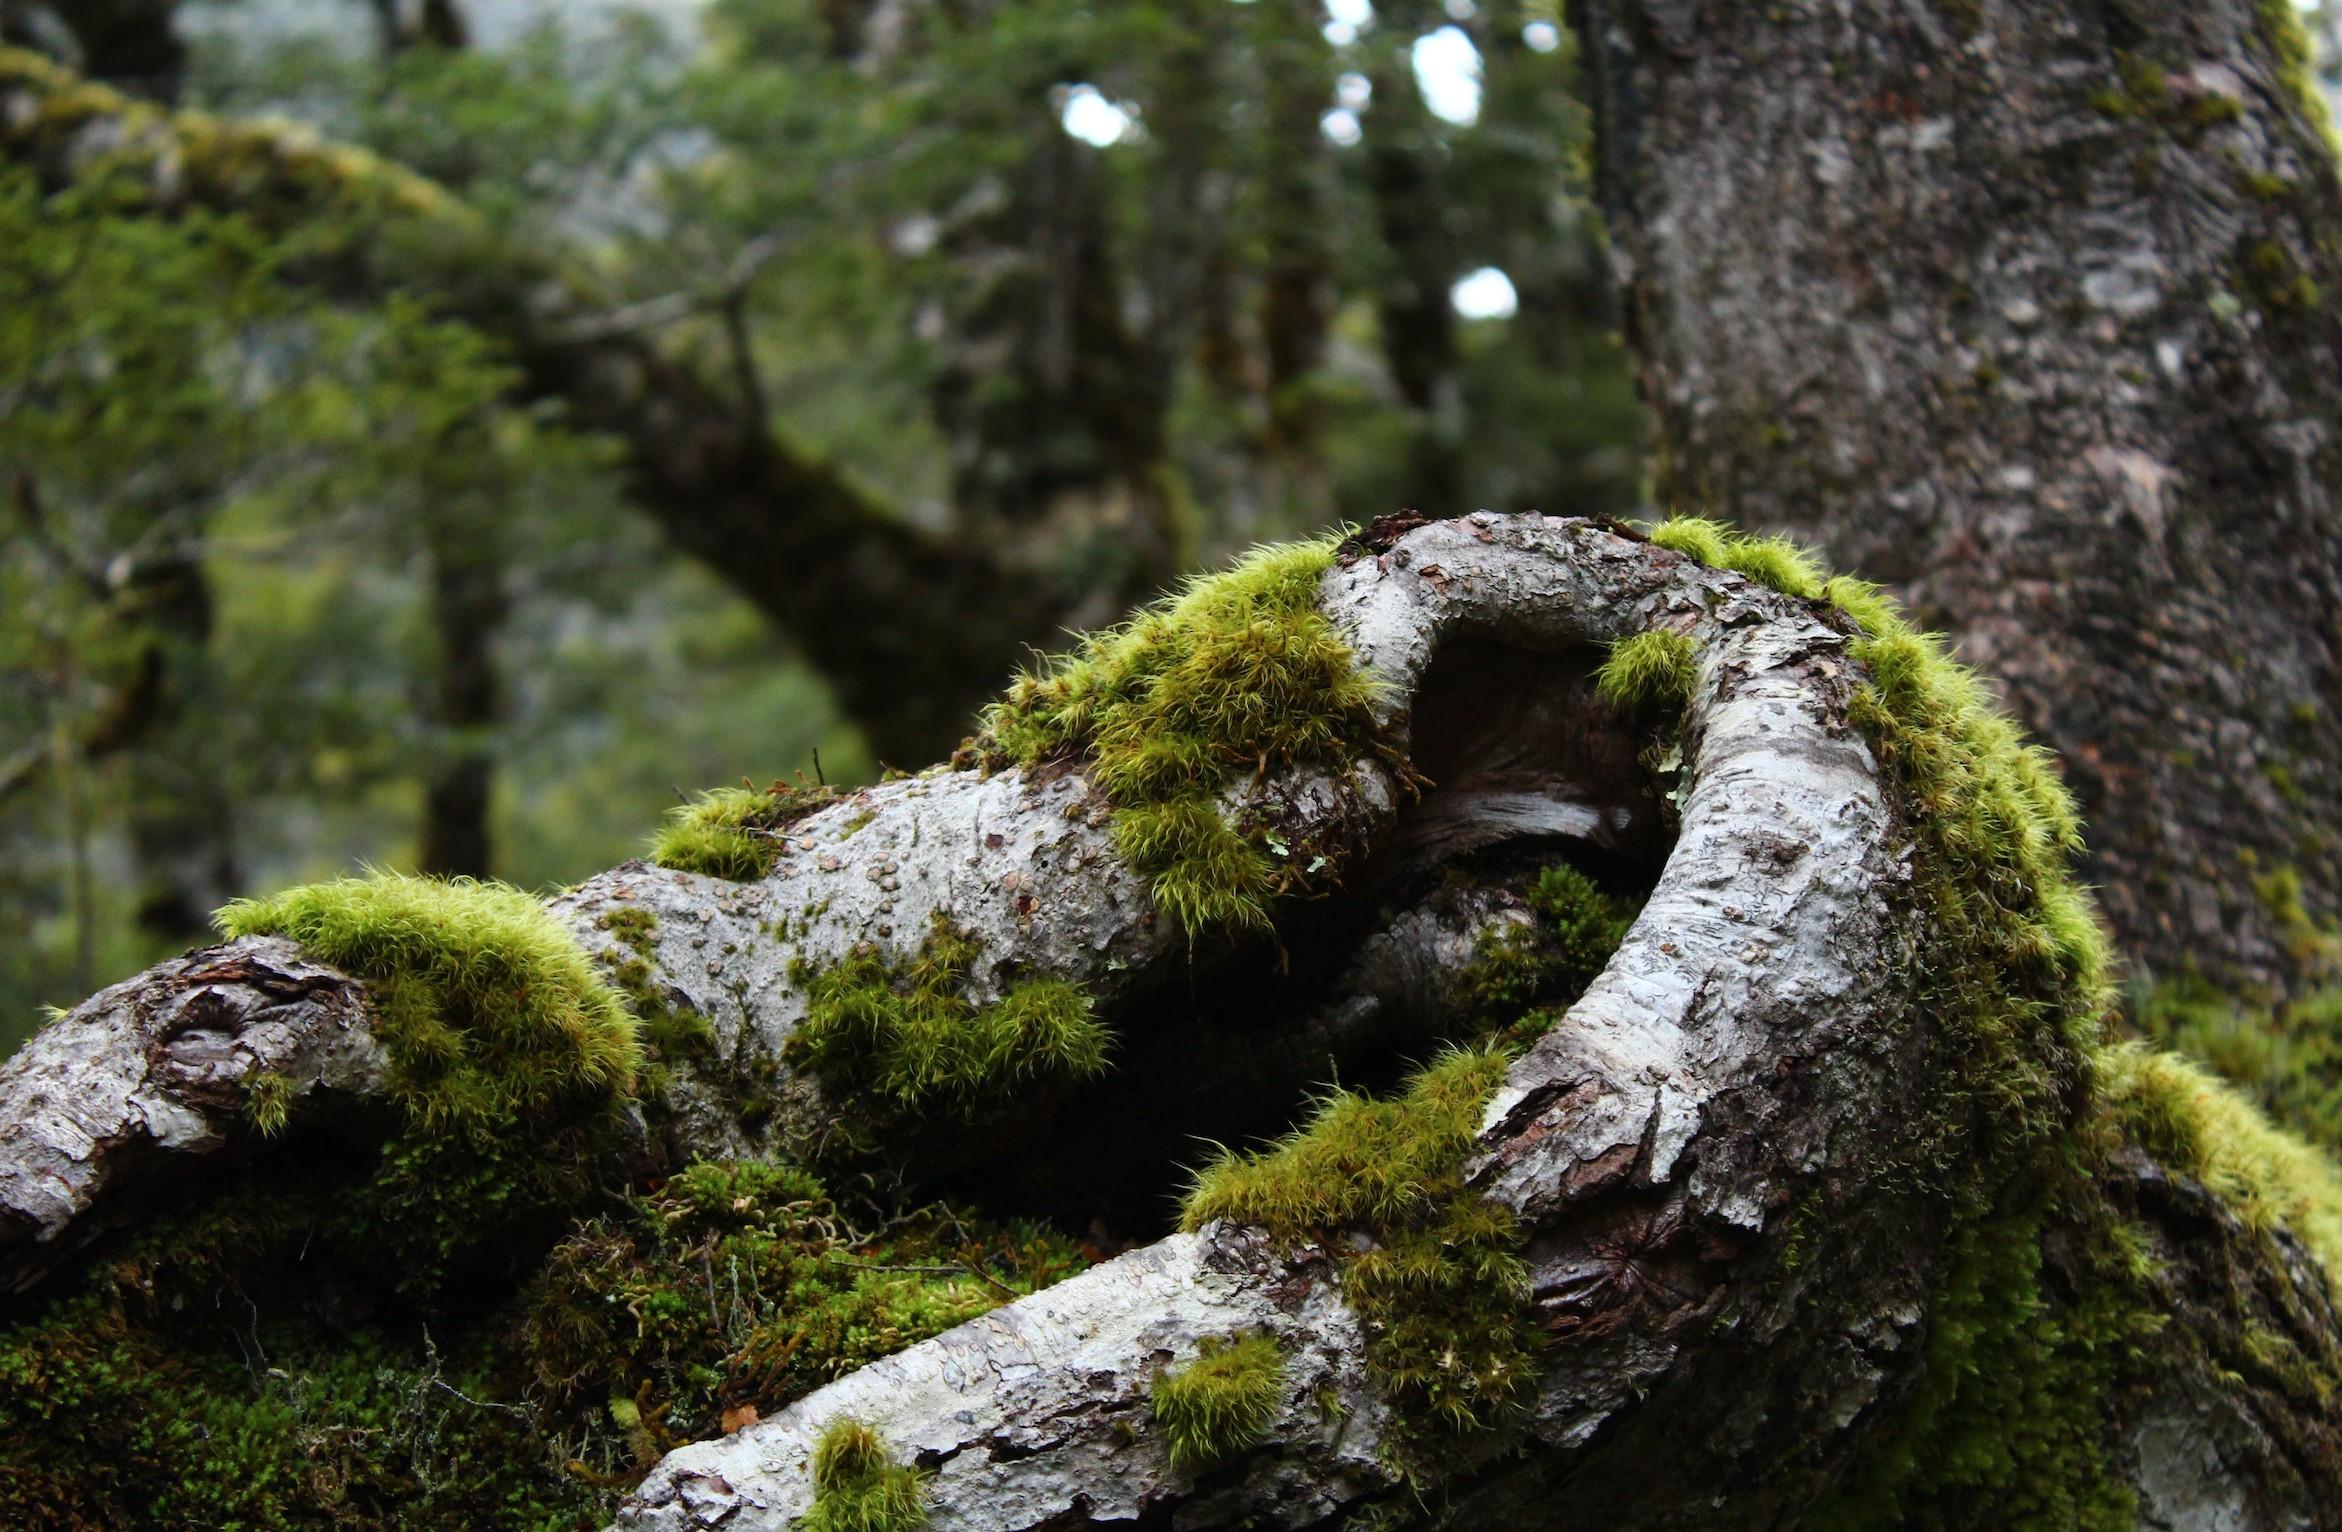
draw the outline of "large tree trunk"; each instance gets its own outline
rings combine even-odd
[[[862,950],[907,961],[932,917],[948,916],[981,944],[977,999],[1035,973],[1082,984],[1117,1037],[1121,1083],[1036,1087],[976,1127],[896,1125],[895,1168],[917,1180],[975,1179],[1071,1210],[1164,1181],[1175,1141],[1156,1122],[1227,1133],[1214,1101],[1428,1043],[1486,948],[1409,910],[1507,827],[1634,862],[1649,788],[1617,712],[1564,685],[1609,643],[1664,629],[1696,654],[1679,725],[1637,714],[1682,761],[1675,838],[1639,918],[1586,996],[1510,1064],[1457,1155],[1462,1197],[1507,1227],[1522,1285],[1479,1319],[1530,1334],[1535,1383],[1484,1430],[1450,1435],[1421,1420],[1376,1346],[1394,1311],[1361,1306],[1355,1261],[1396,1228],[1291,1237],[1221,1219],[1159,1241],[820,1390],[759,1425],[670,1454],[621,1518],[635,1528],[783,1528],[809,1507],[816,1440],[850,1418],[926,1469],[930,1524],[958,1528],[1380,1524],[1412,1513],[1462,1526],[1782,1526],[1825,1504],[1856,1525],[1898,1506],[1921,1525],[2000,1525],[2084,1491],[2159,1526],[2338,1526],[2342,1454],[2325,1400],[2342,1377],[2342,1324],[2306,1244],[2336,1233],[2166,1124],[2178,1107],[2097,1048],[2085,911],[2041,847],[1962,876],[1920,806],[1929,760],[1969,736],[1898,732],[1897,640],[1868,649],[1853,618],[1584,521],[1480,515],[1354,546],[1318,586],[1317,606],[1385,685],[1345,767],[1267,772],[1232,791],[1231,811],[1326,859],[1318,903],[1284,912],[1291,979],[1263,946],[1175,930],[1115,848],[1100,792],[1077,767],[931,773],[870,789],[792,824],[770,876],[745,884],[629,864],[560,897],[555,914],[596,950],[652,913],[643,990],[708,1017],[715,1047],[682,1069],[645,1153],[674,1157],[807,1143],[880,1105],[788,1067],[814,974]],[[83,1240],[268,1149],[248,1110],[265,1077],[292,1123],[352,1125],[385,1087],[367,985],[251,937],[177,961],[92,998],[0,1068],[0,1268],[18,1289],[48,1281]],[[1282,1349],[1274,1410],[1214,1471],[1175,1463],[1148,1404],[1155,1377],[1212,1341],[1265,1333]],[[1443,776],[1409,804],[1420,766]]]
[[[2008,689],[2016,712],[2060,752],[2091,824],[2091,876],[2137,969],[2283,991],[2331,971],[2342,904],[2342,443],[2336,295],[2342,292],[2342,190],[2290,6],[2263,0],[2172,5],[1890,0],[1791,7],[1587,0],[1575,12],[1600,124],[1601,179],[1661,440],[1661,493],[1672,506],[1815,540],[1840,564],[1892,583]]]

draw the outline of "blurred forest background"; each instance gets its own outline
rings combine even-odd
[[[48,6],[6,0],[0,33],[118,91],[243,122],[318,155],[304,179],[160,216],[101,175],[47,198],[22,168],[0,171],[0,1052],[57,1005],[192,942],[225,898],[372,864],[561,885],[631,855],[680,791],[815,770],[846,784],[941,757],[1021,655],[1247,545],[1411,507],[1637,515],[1645,506],[1645,436],[1617,324],[1559,3],[1002,0],[976,19],[876,0],[666,0],[648,8],[490,0],[119,0]],[[357,145],[460,196],[386,229],[375,201],[391,171],[324,145]]]

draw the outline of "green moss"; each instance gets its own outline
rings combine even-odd
[[[2197,1059],[2254,1100],[2275,1119],[2331,1153],[2342,1153],[2342,988],[2330,989],[2275,1008],[2248,1005],[2189,981],[2173,981],[2159,986],[2144,997],[2138,1009],[2140,1026],[2152,1041]]]
[[[2315,71],[2315,48],[2291,0],[2257,0],[2259,33],[2273,55],[2274,77],[2281,90],[2294,102],[2328,145],[2335,143],[2330,111]]]
[[[874,1429],[850,1418],[839,1418],[824,1429],[813,1454],[814,1505],[797,1526],[800,1532],[913,1532],[927,1523],[925,1475],[913,1467],[893,1463]]]
[[[996,1002],[979,1006],[965,994],[980,945],[939,911],[915,958],[906,963],[888,963],[873,946],[861,946],[836,965],[817,971],[801,963],[791,973],[807,997],[806,1015],[787,1045],[786,1058],[818,1075],[836,1092],[906,1114],[970,1112],[1034,1081],[1089,1078],[1104,1070],[1110,1039],[1085,991],[1065,981],[1038,977],[1012,983]]]
[[[2306,271],[2302,271],[2281,242],[2266,237],[2248,245],[2241,256],[2244,285],[2264,310],[2276,313],[2305,313],[2323,306],[2323,288]]]
[[[616,906],[602,913],[596,924],[619,940],[623,950],[602,953],[601,960],[608,981],[622,996],[637,1021],[643,1056],[639,1087],[647,1101],[664,1101],[672,1087],[675,1067],[686,1059],[704,1064],[715,1057],[715,1033],[706,1018],[686,1005],[676,1005],[669,990],[656,982],[654,968],[657,914],[639,906]]]
[[[1249,775],[1284,766],[1340,766],[1373,737],[1373,687],[1314,600],[1336,546],[1326,541],[1261,548],[1224,573],[1195,580],[1182,592],[1018,680],[986,714],[982,731],[961,758],[975,764],[1036,769],[1051,761],[1082,762],[1114,807],[1114,831],[1120,852],[1150,881],[1159,908],[1190,933],[1267,928],[1269,902],[1277,893],[1301,886],[1314,859],[1276,853],[1270,826],[1230,825],[1217,806],[1219,795]]]
[[[84,1272],[19,1305],[0,1337],[0,1525],[77,1532],[140,1526],[161,1532],[398,1526],[423,1532],[550,1531],[601,1525],[614,1509],[615,1492],[558,1467],[564,1456],[592,1449],[556,1440],[500,1361],[495,1328],[435,1316],[427,1337],[412,1323],[377,1322],[399,1299],[365,1262],[344,1259],[347,1222],[335,1210],[346,1189],[327,1166],[323,1172],[234,1187],[194,1212],[162,1212],[134,1235],[107,1242]]]
[[[282,1132],[289,1121],[291,1108],[297,1094],[296,1083],[284,1074],[271,1071],[256,1072],[246,1079],[245,1115],[263,1137],[273,1137]]]
[[[215,923],[226,937],[277,935],[293,939],[309,956],[368,980],[376,1034],[392,1061],[392,1094],[413,1117],[432,1125],[558,1110],[582,1096],[619,1096],[630,1088],[640,1055],[634,1020],[574,940],[534,898],[500,884],[381,874],[296,888],[265,899],[234,901],[216,914]]]
[[[944,1331],[1082,1268],[1080,1250],[1034,1224],[999,1224],[944,1206],[893,1213],[883,1235],[860,1235],[820,1180],[792,1164],[743,1161],[700,1163],[577,1229],[553,1251],[528,1289],[520,1330],[533,1393],[564,1409],[591,1411],[614,1399],[628,1402],[651,1452],[716,1433],[725,1410],[749,1404],[767,1412],[868,1363]]]
[[[2306,1244],[2332,1278],[2342,1271],[2342,1167],[2310,1144],[2279,1129],[2240,1094],[2191,1061],[2135,1042],[2105,1049],[2099,1060],[2099,1082],[2106,1109],[2131,1141],[2149,1150],[2167,1167],[2195,1178],[2221,1197],[2252,1228],[2264,1232],[2282,1223]]]
[[[1342,1090],[1324,1100],[1310,1124],[1257,1155],[1226,1152],[1199,1173],[1184,1205],[1183,1225],[1193,1230],[1216,1218],[1254,1225],[1287,1240],[1317,1242],[1337,1260],[1345,1301],[1367,1328],[1369,1366],[1401,1412],[1400,1449],[1412,1432],[1486,1430],[1503,1422],[1533,1384],[1539,1339],[1526,1310],[1526,1278],[1518,1253],[1519,1231],[1510,1213],[1465,1189],[1460,1170],[1475,1141],[1483,1108],[1502,1080],[1508,1061],[1502,1052],[1452,1051],[1419,1073],[1400,1097],[1380,1101]]]
[[[1211,1337],[1202,1342],[1198,1356],[1183,1366],[1158,1373],[1152,1384],[1151,1412],[1164,1433],[1174,1465],[1189,1473],[1204,1472],[1248,1451],[1263,1441],[1283,1395],[1283,1353],[1274,1337],[1257,1334],[1226,1341]]]
[[[770,874],[781,853],[782,830],[840,796],[827,786],[775,781],[765,789],[749,786],[717,788],[669,811],[667,821],[652,839],[651,861],[666,868],[741,881],[756,881]]]
[[[1563,863],[1542,868],[1525,892],[1535,921],[1481,932],[1477,956],[1464,978],[1470,1010],[1484,1031],[1511,1044],[1524,1044],[1550,1027],[1597,976],[1621,943],[1639,908],[1638,902],[1605,891],[1575,867]]]
[[[1602,698],[1623,711],[1679,708],[1688,702],[1696,677],[1696,645],[1687,635],[1667,629],[1654,629],[1614,642],[1597,675],[1597,688]]]

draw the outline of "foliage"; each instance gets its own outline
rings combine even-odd
[[[1348,647],[1314,603],[1318,585],[1332,558],[1331,540],[1259,549],[1224,573],[1202,578],[1118,628],[1087,637],[1076,651],[1019,678],[987,714],[975,750],[980,759],[1032,770],[1051,760],[1080,759],[1115,807],[1114,832],[1118,848],[1151,883],[1158,906],[1189,933],[1267,928],[1269,900],[1306,874],[1277,864],[1265,835],[1248,835],[1219,811],[1217,796],[1248,775],[1288,766],[1339,766],[1373,731],[1373,683],[1354,666]]]
[[[798,1525],[802,1532],[910,1532],[926,1523],[924,1472],[892,1462],[875,1430],[857,1420],[841,1417],[826,1427],[813,1452],[814,1505]]]
[[[785,1058],[819,1076],[843,1097],[893,1114],[968,1113],[1004,1102],[1017,1087],[1036,1081],[1086,1079],[1104,1070],[1111,1037],[1094,1016],[1091,998],[1076,984],[1040,977],[1017,980],[989,1004],[976,1004],[965,993],[981,947],[971,934],[937,911],[915,957],[892,964],[864,943],[838,963],[817,971],[799,960],[791,975],[806,995],[806,1014],[787,1044]]]
[[[1197,1356],[1185,1364],[1156,1374],[1151,1391],[1152,1414],[1164,1433],[1174,1465],[1189,1473],[1206,1471],[1258,1445],[1264,1438],[1283,1394],[1283,1353],[1275,1337],[1256,1333],[1227,1340],[1209,1336],[1201,1342]]]
[[[1403,1095],[1381,1101],[1343,1090],[1327,1096],[1309,1123],[1268,1150],[1250,1155],[1227,1150],[1198,1173],[1183,1209],[1183,1225],[1191,1230],[1216,1219],[1258,1226],[1288,1240],[1317,1242],[1336,1258],[1345,1301],[1366,1325],[1369,1364],[1402,1413],[1403,1427],[1456,1432],[1493,1427],[1523,1400],[1534,1380],[1538,1335],[1525,1313],[1526,1277],[1517,1252],[1518,1232],[1510,1213],[1465,1189],[1460,1170],[1478,1135],[1483,1108],[1505,1075],[1505,1053],[1458,1050],[1444,1055],[1411,1079]]]
[[[742,881],[753,881],[769,875],[779,856],[778,832],[796,820],[821,808],[838,796],[825,786],[775,781],[765,790],[749,786],[716,788],[669,812],[668,820],[652,841],[651,860],[663,867]]]

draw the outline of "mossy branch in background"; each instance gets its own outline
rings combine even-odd
[[[1527,1287],[1516,1222],[1508,1211],[1467,1190],[1460,1171],[1477,1137],[1483,1108],[1505,1076],[1505,1053],[1457,1050],[1445,1054],[1413,1078],[1403,1096],[1379,1101],[1343,1090],[1327,1097],[1310,1123],[1262,1154],[1226,1153],[1199,1173],[1184,1206],[1183,1226],[1193,1230],[1216,1218],[1260,1227],[1286,1240],[1319,1242],[1338,1262],[1345,1301],[1366,1325],[1369,1364],[1409,1426],[1464,1431],[1499,1425],[1534,1382],[1539,1339],[1526,1309]],[[1370,1236],[1363,1250],[1350,1235]]]
[[[858,1421],[842,1417],[826,1427],[813,1452],[814,1505],[798,1524],[799,1532],[912,1532],[926,1523],[925,1475],[912,1467],[893,1463],[876,1431]]]
[[[618,1098],[631,1089],[640,1057],[635,1021],[578,944],[533,897],[501,884],[376,873],[297,888],[263,899],[235,901],[217,912],[215,923],[227,937],[278,935],[294,940],[310,957],[366,979],[375,1010],[374,1031],[391,1059],[393,1093],[410,1115],[426,1125],[481,1121],[504,1114],[550,1115],[591,1097]]]
[[[2151,1040],[2203,1062],[2283,1124],[2332,1154],[2342,1154],[2342,989],[2329,989],[2274,1009],[2244,1004],[2191,981],[2160,984],[2138,1003],[2138,1023]]]
[[[1193,1361],[1157,1374],[1150,1395],[1153,1416],[1164,1432],[1174,1466],[1191,1473],[1204,1472],[1255,1447],[1263,1441],[1283,1394],[1283,1353],[1273,1336],[1254,1334],[1230,1340],[1206,1337]]]
[[[1265,839],[1227,823],[1218,796],[1248,775],[1291,765],[1338,767],[1372,742],[1374,689],[1332,623],[1316,608],[1317,589],[1332,560],[1336,542],[1327,540],[1257,549],[1222,574],[1204,577],[1120,627],[1086,637],[1075,651],[1019,678],[985,716],[982,732],[962,759],[1031,769],[1053,759],[1081,759],[1115,808],[1114,830],[1120,852],[1150,881],[1158,907],[1189,933],[1268,928],[1270,899],[1301,881],[1306,871],[1280,864]]]
[[[1613,644],[1597,675],[1597,690],[1604,700],[1624,712],[1680,707],[1688,702],[1696,677],[1696,645],[1688,636],[1665,628],[1632,635]]]
[[[2168,1168],[2195,1178],[2228,1203],[2249,1226],[2264,1233],[2281,1223],[2302,1240],[2325,1268],[2331,1288],[2342,1269],[2342,1170],[2330,1156],[2276,1127],[2244,1097],[2192,1061],[2133,1042],[2104,1049],[2098,1060],[2098,1082],[2105,1108],[2131,1141],[2147,1149]]]
[[[776,781],[764,790],[749,786],[717,788],[669,811],[666,824],[652,837],[650,860],[662,867],[740,881],[755,881],[770,874],[781,853],[781,830],[841,796],[826,786]]]
[[[971,934],[937,911],[915,959],[894,965],[866,944],[826,970],[795,964],[791,978],[806,991],[806,1016],[788,1041],[786,1056],[843,1093],[872,1097],[902,1113],[932,1110],[973,1111],[1027,1082],[1090,1078],[1104,1070],[1110,1038],[1085,990],[1064,981],[1039,977],[1016,982],[992,1004],[977,1006],[965,993],[981,946]]]

